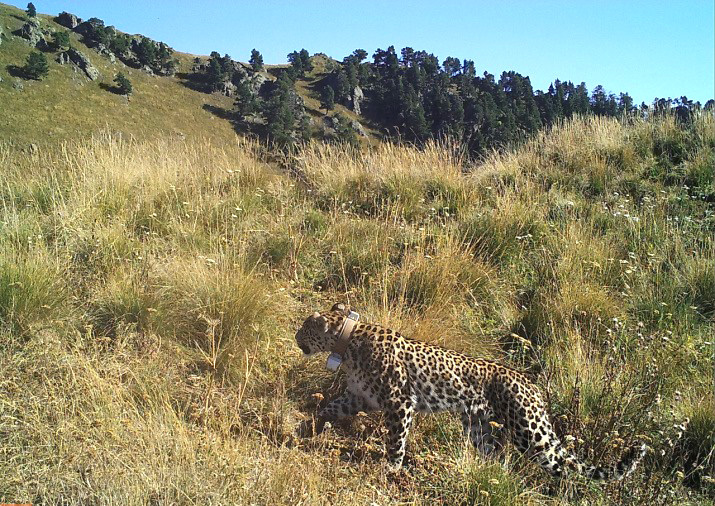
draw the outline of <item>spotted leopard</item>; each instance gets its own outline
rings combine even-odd
[[[356,323],[341,365],[347,380],[347,390],[318,413],[318,431],[324,423],[363,412],[384,411],[388,434],[387,450],[390,466],[397,469],[403,465],[407,437],[415,412],[459,412],[465,433],[477,449],[488,455],[501,448],[507,436],[521,452],[529,456],[551,475],[560,476],[574,471],[592,479],[619,480],[631,473],[647,451],[645,445],[631,447],[616,464],[600,467],[585,464],[562,444],[552,427],[543,397],[535,385],[524,374],[496,362],[475,358],[447,349],[408,338],[381,326],[367,323]],[[329,351],[334,347],[348,315],[346,305],[336,304],[328,312],[316,312],[306,319],[296,335],[297,344],[306,355]]]

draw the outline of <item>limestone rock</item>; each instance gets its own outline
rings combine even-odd
[[[361,115],[361,103],[364,99],[364,95],[363,91],[360,86],[356,86],[351,97],[352,101],[352,109],[357,115]]]
[[[96,80],[100,77],[100,73],[91,63],[87,56],[73,48],[71,48],[57,57],[59,62],[60,58],[66,61],[68,60],[84,71],[88,78],[92,80]]]
[[[73,28],[74,31],[79,34],[86,38],[86,40],[94,39],[94,35],[96,34],[98,28],[103,27],[103,22],[95,17],[91,19],[80,23]]]
[[[254,95],[258,95],[265,82],[269,80],[267,77],[259,73],[257,73],[250,77],[249,85]]]
[[[368,135],[366,131],[360,122],[356,120],[353,120],[350,124],[351,128],[359,135],[363,137],[368,137]]]
[[[229,81],[224,81],[218,85],[217,91],[221,92],[224,96],[230,97],[234,96],[237,89],[236,85]]]
[[[18,35],[23,38],[29,41],[31,46],[35,47],[41,39],[44,39],[40,26],[39,21],[35,18],[29,18],[31,19],[27,22],[20,28]]]
[[[61,25],[73,30],[83,21],[73,14],[63,11],[58,16],[54,18],[54,21]]]

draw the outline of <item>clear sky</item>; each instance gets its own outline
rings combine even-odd
[[[530,77],[535,88],[544,89],[556,78],[586,83],[590,91],[599,83],[612,92],[628,91],[637,103],[659,97],[687,96],[703,103],[714,96],[715,39],[714,35],[715,13],[714,0],[609,0],[593,1],[571,0],[432,0],[356,0],[254,1],[208,0],[201,2],[193,0],[35,0],[38,12],[56,14],[65,9],[83,18],[97,17],[125,32],[139,33],[167,43],[179,51],[205,55],[215,50],[246,62],[254,46],[263,53],[265,63],[285,63],[288,52],[304,48],[340,59],[360,47],[370,53],[393,44],[397,51],[406,46],[434,53],[442,61],[447,55],[474,60],[479,74],[485,70],[496,75],[509,69]],[[10,0],[11,4],[24,8],[27,1]]]

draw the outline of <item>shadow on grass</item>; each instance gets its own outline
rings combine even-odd
[[[122,96],[126,96],[125,94],[121,93],[121,89],[117,86],[112,85],[105,83],[100,83],[99,85],[101,89],[102,89],[111,93]]]
[[[203,75],[196,73],[179,72],[175,74],[179,80],[180,84],[194,91],[205,93],[210,93],[211,91]]]
[[[31,79],[27,74],[24,68],[14,65],[7,65],[6,68],[7,71],[10,76],[27,80]]]

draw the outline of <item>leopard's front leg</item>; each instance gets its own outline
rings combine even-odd
[[[388,460],[389,464],[392,469],[398,469],[402,466],[405,455],[407,437],[413,420],[414,408],[412,401],[409,396],[401,396],[388,401],[385,411],[385,418],[388,431]]]
[[[356,416],[360,411],[367,412],[371,411],[365,400],[349,391],[343,392],[343,394],[329,402],[318,414],[316,426],[316,433],[321,433],[326,422],[332,422],[350,416]]]

